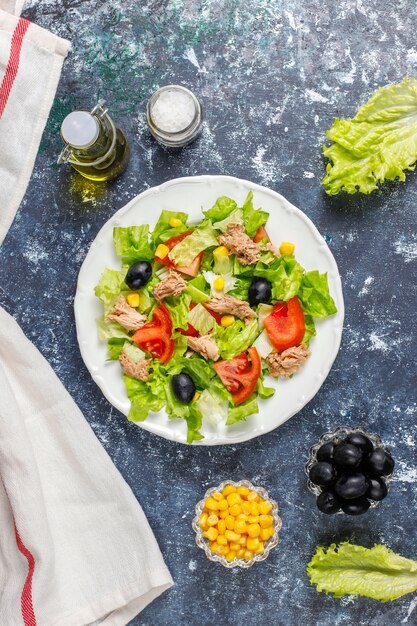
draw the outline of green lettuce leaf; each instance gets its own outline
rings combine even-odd
[[[410,77],[397,84],[391,85],[378,89],[358,111],[352,119],[337,118],[325,136],[333,143],[323,148],[323,154],[329,161],[323,183],[326,192],[332,196],[343,190],[350,194],[358,192],[369,194],[386,180],[396,180],[405,181],[405,170],[413,170],[417,157],[417,79]]]
[[[201,335],[205,335],[212,330],[216,323],[214,318],[200,302],[199,304],[189,311],[187,316],[187,320]]]
[[[245,229],[249,237],[253,238],[255,235],[258,228],[266,223],[270,214],[260,209],[256,210],[254,209],[252,201],[253,197],[253,193],[251,190],[248,195],[242,208],[243,213],[243,217]]]
[[[228,215],[237,209],[237,203],[233,199],[223,196],[218,198],[212,208],[203,212],[206,218],[213,222],[217,222],[223,220],[228,217]]]
[[[253,343],[259,333],[258,323],[256,318],[246,325],[242,320],[237,320],[230,326],[226,328],[219,326],[217,326],[213,334],[216,340],[220,354],[223,359],[231,359],[242,352],[248,349]]]
[[[308,347],[310,343],[311,338],[316,335],[316,330],[314,320],[312,316],[307,314],[304,314],[305,326],[305,333],[303,339],[301,343],[307,346]]]
[[[130,335],[128,333],[119,323],[115,322],[106,322],[103,317],[96,320],[98,331],[98,335],[100,340],[109,340],[113,338],[124,339],[130,339]]]
[[[417,562],[403,557],[395,553],[384,545],[376,545],[370,549],[345,542],[338,545],[333,544],[326,550],[322,547],[318,547],[315,554],[307,566],[307,572],[312,584],[316,585],[319,592],[333,593],[336,598],[345,595],[360,595],[383,601],[390,601],[417,590]]]
[[[235,423],[246,419],[249,415],[254,414],[259,412],[258,403],[257,405],[256,395],[252,395],[246,402],[234,407],[229,409],[228,418],[226,424],[231,425]]]
[[[178,296],[170,296],[164,299],[164,304],[170,315],[174,329],[180,328],[186,330],[188,326],[187,316],[189,313],[189,308],[191,300],[190,295],[184,291]]]
[[[208,421],[212,426],[216,426],[221,422],[226,422],[228,411],[229,402],[223,396],[216,388],[211,388],[209,389],[204,389],[195,404],[196,408],[201,412],[203,419]]]
[[[278,259],[280,263],[277,269],[277,273],[272,285],[272,297],[277,300],[283,301],[287,301],[298,294],[304,273],[304,270],[300,264],[292,257],[287,257],[283,256]]]
[[[157,368],[156,370],[150,374],[148,381],[145,382],[124,376],[124,380],[128,396],[131,402],[131,406],[128,417],[129,421],[144,421],[147,417],[150,411],[160,411],[166,402],[165,393],[164,379]]]
[[[108,348],[109,360],[116,360],[118,359],[126,341],[125,339],[121,338],[114,337],[109,339],[107,343]]]
[[[225,232],[230,224],[243,224],[243,213],[242,209],[235,209],[225,218],[223,220],[213,223],[213,228],[222,231],[220,232]]]
[[[314,270],[305,274],[302,279],[300,288],[297,294],[302,304],[305,313],[317,318],[324,318],[337,312],[337,309],[333,300],[329,293],[327,273],[321,274],[316,270]]]
[[[248,291],[252,281],[252,279],[243,277],[241,278],[237,278],[234,288],[228,292],[232,296],[243,300],[248,301]]]
[[[192,234],[186,237],[180,242],[172,248],[168,255],[169,259],[179,266],[188,266],[196,257],[199,253],[210,247],[219,245],[218,243],[216,232],[209,223],[205,227],[195,229]]]
[[[130,265],[137,261],[142,260],[152,261],[154,257],[155,247],[149,240],[149,224],[144,224],[140,226],[122,227],[115,227],[113,230],[113,237],[116,253],[123,258],[123,263]]]
[[[105,269],[102,274],[98,284],[94,290],[95,295],[103,302],[105,315],[109,312],[118,296],[122,293],[123,290],[128,291],[128,288],[124,281],[127,272],[127,268],[122,268],[122,270]]]
[[[203,302],[207,302],[210,298],[210,291],[204,276],[199,275],[187,282],[187,287],[185,291],[191,297],[191,301],[197,303]]]
[[[186,404],[178,401],[172,389],[171,376],[165,382],[166,408],[171,420],[176,418],[183,419],[187,422],[187,443],[190,444],[194,441],[200,440],[204,438],[200,431],[202,424],[202,413],[192,404]]]
[[[170,375],[178,374],[182,372],[187,373],[192,379],[197,389],[205,389],[211,386],[211,379],[215,376],[215,372],[211,366],[202,358],[197,355],[189,358],[183,357],[174,358],[167,364],[166,369]]]
[[[257,391],[260,398],[265,399],[269,398],[275,394],[275,389],[271,387],[266,387],[264,384],[264,376],[262,372],[257,383]]]
[[[222,275],[232,273],[232,261],[230,256],[219,254],[213,254],[214,263],[213,268],[214,273]]]
[[[169,220],[173,217],[182,221],[184,226],[178,227],[178,231],[176,234],[179,234],[187,230],[191,230],[191,228],[185,227],[185,225],[188,219],[188,214],[182,212],[178,212],[166,210],[163,210],[158,220],[152,233],[152,239],[155,245],[167,240],[172,236],[176,236],[174,234],[164,235],[168,231],[177,230],[172,228],[169,224]]]

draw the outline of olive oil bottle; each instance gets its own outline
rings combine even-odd
[[[125,135],[114,123],[110,116],[104,100],[100,100],[91,111],[81,110],[74,111],[65,117],[61,126],[61,136],[65,144],[64,148],[58,158],[58,164],[68,163],[84,177],[96,181],[107,181],[114,178],[124,171],[129,157],[129,147]]]

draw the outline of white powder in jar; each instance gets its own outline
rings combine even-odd
[[[170,89],[162,91],[152,106],[151,115],[154,124],[162,131],[169,133],[179,132],[187,128],[192,122],[195,116],[196,110],[194,101],[189,93],[175,89]]]

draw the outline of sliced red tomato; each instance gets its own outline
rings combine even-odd
[[[225,386],[231,394],[235,405],[241,404],[247,400],[255,390],[261,371],[261,361],[258,353],[256,347],[251,347],[248,351],[250,359],[250,363],[245,351],[231,360],[225,360],[215,363],[213,366],[217,374]]]
[[[189,323],[188,324],[187,329],[178,328],[177,331],[184,336],[197,337],[199,336],[199,332]],[[196,305],[197,307],[196,303],[191,302],[193,303],[190,303],[190,310],[192,310]]]
[[[198,273],[202,260],[203,252],[201,252],[195,258],[188,266],[177,266],[169,259],[168,255],[162,259],[155,255],[155,261],[159,262],[164,265],[168,267],[173,268],[182,273],[195,277]],[[185,238],[191,234],[192,234],[192,231],[188,231],[186,232],[171,238],[163,243],[168,247],[170,251],[179,243]]]
[[[273,312],[263,320],[264,325],[271,342],[280,353],[289,348],[300,344],[304,336],[305,330],[305,324],[304,315],[298,298],[295,296],[288,301],[287,306],[280,304],[275,305]]]
[[[264,239],[267,239],[269,243],[270,239],[264,226],[260,226],[255,234],[253,241],[256,243],[258,243]]]
[[[160,304],[154,309],[152,320],[136,331],[132,338],[136,345],[163,363],[167,363],[172,357],[174,349],[174,342],[171,338],[172,332],[172,322],[169,314],[164,305]]]

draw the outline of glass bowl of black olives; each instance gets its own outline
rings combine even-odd
[[[360,515],[366,513],[369,508],[375,508],[388,494],[390,480],[394,467],[394,461],[389,450],[378,435],[369,433],[361,428],[339,427],[333,432],[324,433],[316,444],[310,448],[309,460],[305,467],[305,472],[308,478],[308,488],[317,497],[316,501],[318,509],[322,512],[328,514],[335,514]]]

